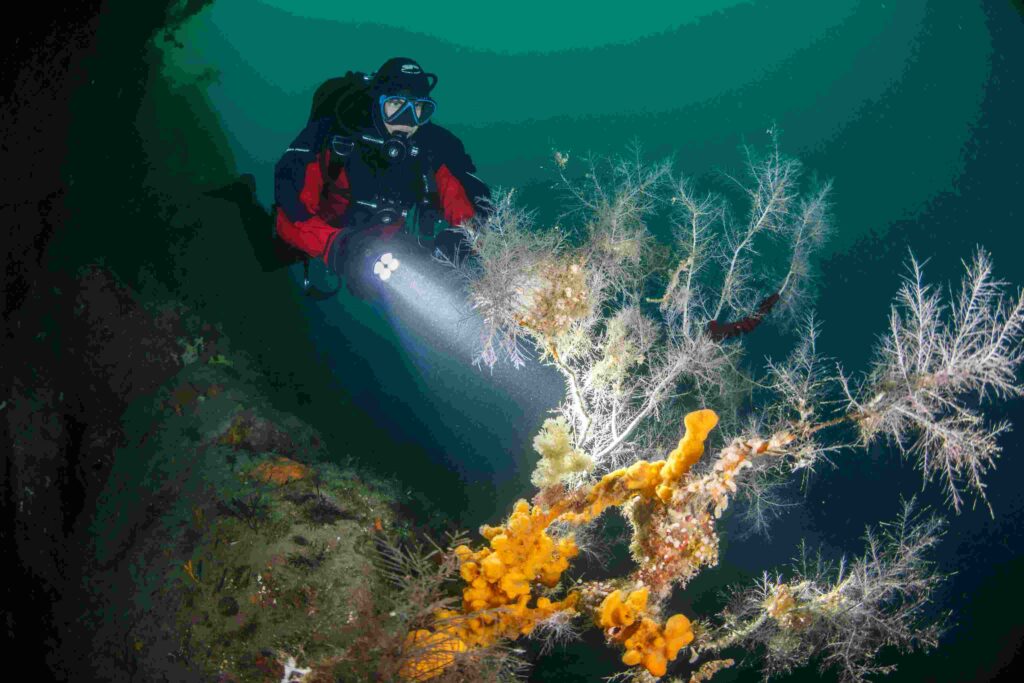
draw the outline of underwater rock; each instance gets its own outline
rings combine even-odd
[[[289,434],[269,420],[259,417],[250,410],[245,410],[234,417],[230,425],[220,436],[220,443],[230,446],[235,449],[242,449],[254,453],[273,451],[280,454],[289,455],[295,452],[296,446]]]
[[[273,672],[283,672],[290,656],[306,652],[293,666],[296,671],[320,664],[345,651],[357,635],[350,625],[359,603],[383,592],[375,567],[377,528],[397,529],[391,496],[381,487],[328,462],[322,438],[300,420],[272,409],[256,387],[260,377],[244,363],[195,362],[185,366],[148,401],[137,401],[125,414],[125,443],[101,499],[94,527],[95,564],[89,580],[102,608],[130,615],[117,623],[95,621],[92,650],[107,653],[123,642],[145,642],[148,646],[125,653],[140,679],[267,681]],[[98,657],[94,666],[114,673],[117,662]]]
[[[232,616],[238,614],[239,610],[239,602],[233,597],[229,596],[225,596],[218,601],[218,612],[223,616]]]
[[[12,318],[4,358],[16,358],[18,362],[2,364],[7,393],[0,418],[6,469],[4,518],[8,520],[7,549],[15,558],[23,579],[11,579],[19,587],[17,598],[31,608],[13,610],[11,625],[23,618],[19,632],[61,628],[49,611],[58,611],[61,600],[76,603],[83,531],[124,437],[120,417],[128,403],[151,394],[179,369],[176,341],[182,323],[176,311],[152,311],[109,270],[93,264],[75,274],[51,273],[45,285],[35,286]],[[38,593],[29,598],[29,586],[38,586]]]

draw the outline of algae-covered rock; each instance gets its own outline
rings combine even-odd
[[[239,468],[240,487],[223,493],[213,517],[197,517],[191,526],[201,535],[179,571],[171,567],[167,588],[181,595],[176,616],[177,630],[185,640],[206,644],[195,660],[199,668],[212,675],[226,675],[237,681],[267,681],[267,664],[272,661],[280,665],[301,652],[300,666],[341,654],[352,642],[354,633],[345,627],[356,619],[354,597],[357,591],[374,590],[379,581],[370,558],[374,555],[373,536],[391,519],[385,499],[328,463],[315,466],[318,476],[266,477],[273,468],[293,474],[313,469],[273,455],[251,468]],[[336,512],[334,516],[323,516],[322,508]]]
[[[94,568],[88,581],[96,603],[94,652],[100,653],[94,669],[132,671],[137,680],[280,681],[289,666],[297,673],[317,665],[328,671],[359,635],[353,623],[383,586],[374,564],[377,544],[398,528],[388,487],[332,463],[319,435],[306,424],[267,405],[256,387],[258,378],[240,358],[231,364],[203,362],[188,364],[149,401],[135,403],[125,415],[125,442],[101,497],[93,529]]]

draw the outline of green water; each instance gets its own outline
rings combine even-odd
[[[736,147],[742,141],[760,142],[772,121],[782,129],[785,148],[836,180],[843,228],[831,246],[844,250],[869,229],[887,225],[951,185],[963,170],[963,149],[979,119],[994,54],[984,11],[974,3],[898,2],[801,2],[723,3],[712,13],[710,3],[699,3],[687,17],[681,11],[643,7],[621,41],[610,40],[607,26],[587,45],[578,45],[593,24],[614,24],[615,16],[581,4],[578,13],[589,18],[577,23],[523,8],[539,29],[522,50],[512,53],[480,45],[504,18],[453,6],[433,12],[434,21],[415,24],[415,15],[389,5],[372,16],[326,18],[326,9],[303,17],[259,2],[220,1],[182,33],[186,47],[175,56],[185,73],[214,68],[219,77],[207,90],[213,108],[230,131],[228,138],[238,166],[266,173],[305,115],[312,91],[324,78],[348,69],[372,70],[394,53],[414,57],[439,76],[437,121],[461,134],[481,173],[492,184],[518,187],[542,182],[554,148],[576,155],[618,153],[635,137],[652,156],[674,155],[684,170],[694,175],[739,163]],[[870,211],[853,213],[864,201],[871,197]],[[265,202],[271,199],[266,182],[259,189]],[[443,31],[430,29],[437,21],[448,27]],[[410,22],[388,26],[408,15]]]

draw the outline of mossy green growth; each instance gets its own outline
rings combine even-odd
[[[222,354],[215,354],[209,359],[208,363],[212,365],[219,365],[229,367],[233,367],[233,362]]]
[[[218,504],[212,516],[199,507],[190,524],[199,538],[191,555],[172,567],[168,588],[182,593],[176,623],[182,642],[193,644],[192,664],[213,677],[241,682],[280,680],[288,657],[297,657],[299,667],[326,661],[343,653],[358,635],[354,628],[361,602],[384,590],[373,564],[375,537],[393,529],[394,519],[383,495],[331,464],[315,465],[309,477],[282,485],[255,481],[248,473],[240,473],[238,489]]]
[[[405,634],[403,623],[392,624],[381,578],[373,565],[379,555],[376,544],[406,535],[391,509],[396,495],[391,485],[329,461],[330,455],[320,435],[296,417],[275,410],[258,391],[258,379],[243,356],[232,354],[233,367],[201,362],[189,364],[155,394],[131,406],[124,416],[125,442],[97,504],[92,540],[94,569],[87,580],[100,608],[90,615],[90,625],[109,642],[127,643],[140,680],[168,680],[281,681],[290,657],[297,667],[329,670],[347,654],[345,648],[365,631],[358,616],[382,612],[385,618],[368,620],[378,628],[394,629],[398,643]],[[267,477],[267,465],[289,468],[287,477]]]

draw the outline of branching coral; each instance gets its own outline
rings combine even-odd
[[[988,426],[974,404],[990,396],[1020,396],[1023,392],[1015,374],[1024,354],[1024,296],[1018,295],[1015,301],[1004,298],[1003,282],[993,279],[989,254],[979,249],[967,269],[958,296],[949,307],[951,316],[944,316],[947,307],[939,293],[924,283],[921,265],[911,256],[910,271],[891,311],[888,335],[883,336],[874,367],[859,396],[846,392],[865,443],[885,435],[905,453],[915,455],[926,478],[938,477],[944,484],[951,503],[957,511],[963,505],[963,488],[969,488],[984,501],[983,474],[992,468],[1001,450],[995,437],[1010,428],[1007,421]]]
[[[818,655],[823,669],[835,666],[845,682],[865,681],[868,675],[890,672],[895,667],[876,664],[875,657],[884,645],[905,649],[934,646],[943,624],[929,619],[926,610],[933,591],[943,578],[924,554],[942,537],[944,523],[937,517],[919,515],[910,499],[896,522],[883,526],[881,533],[869,530],[866,535],[867,551],[849,563],[832,564],[803,555],[790,579],[767,575],[755,586],[736,592],[730,607],[700,645],[700,653],[718,652],[729,646],[743,645],[751,649],[764,649],[767,674],[785,672]]]
[[[774,306],[791,306],[811,270],[806,266],[829,226],[828,183],[800,192],[800,163],[781,154],[773,132],[771,149],[765,155],[748,150],[748,183],[740,183],[750,206],[736,208],[718,194],[697,195],[688,179],[675,177],[669,163],[644,163],[638,151],[631,157],[590,164],[582,178],[570,178],[569,164],[559,165],[561,180],[583,225],[567,230],[528,230],[529,216],[511,207],[511,194],[497,199],[496,210],[480,228],[479,267],[468,276],[471,300],[484,315],[486,331],[481,360],[492,366],[498,360],[495,339],[518,365],[529,345],[565,377],[567,398],[559,409],[573,436],[573,447],[593,459],[597,473],[605,473],[630,464],[668,439],[671,422],[658,420],[673,396],[689,393],[706,406],[714,395],[737,394],[750,386],[737,368],[738,345],[725,344],[725,336],[708,333],[710,322],[720,319],[756,321],[768,313],[757,304],[768,296]],[[669,217],[677,243],[656,247],[647,222]],[[788,270],[773,268],[757,255],[765,248],[793,251]],[[658,303],[655,311],[643,302]]]
[[[628,308],[620,311],[608,321],[601,349],[600,359],[593,365],[588,380],[596,387],[621,392],[630,375],[645,359],[645,344],[640,330],[645,321],[641,318],[638,309]]]
[[[440,675],[470,653],[533,632],[542,621],[562,626],[578,615],[589,617],[622,650],[636,682],[663,675],[684,646],[695,648],[693,681],[705,680],[734,661],[723,657],[698,663],[696,656],[735,646],[765,645],[767,677],[819,654],[852,681],[888,669],[873,662],[882,643],[924,648],[934,643],[935,626],[913,621],[937,581],[918,556],[932,544],[934,527],[911,529],[887,551],[875,541],[853,574],[769,581],[747,596],[742,610],[692,625],[687,616],[663,614],[671,593],[719,561],[719,520],[741,494],[761,504],[776,504],[772,484],[795,472],[806,473],[841,451],[886,437],[916,457],[926,476],[944,479],[954,509],[960,510],[965,485],[984,500],[983,474],[993,466],[1005,422],[988,427],[968,394],[1008,396],[1023,393],[1016,374],[1023,357],[1024,298],[1006,304],[983,251],[969,268],[959,299],[949,308],[923,282],[916,262],[898,299],[872,371],[861,380],[849,377],[815,349],[817,328],[811,315],[801,342],[785,363],[769,362],[764,380],[749,376],[738,339],[768,317],[793,319],[807,302],[811,257],[830,229],[830,182],[801,185],[801,163],[780,153],[773,128],[772,145],[764,155],[747,148],[747,178],[735,181],[746,204],[737,208],[717,193],[698,194],[687,178],[674,179],[668,164],[646,165],[638,157],[602,166],[593,163],[580,183],[567,179],[568,157],[556,157],[558,169],[584,223],[568,230],[531,230],[530,215],[514,208],[511,193],[499,198],[479,229],[475,267],[465,270],[472,304],[483,315],[484,341],[479,360],[493,366],[502,351],[518,366],[531,350],[565,379],[565,398],[533,443],[542,457],[531,479],[541,490],[530,504],[521,500],[504,526],[481,530],[490,546],[455,550],[463,581],[461,610],[438,610],[433,623],[408,635],[419,653],[408,656],[408,678]],[[631,526],[630,550],[637,567],[624,578],[578,581],[567,594],[557,587],[578,549],[572,531],[584,533],[610,507],[619,507]],[[675,244],[655,246],[646,226],[665,208],[675,233]],[[644,460],[647,453],[667,451],[686,405],[710,407],[685,415],[685,435],[663,461]],[[722,438],[713,457],[701,464],[705,441],[721,419]],[[834,428],[856,426],[856,443]]]

